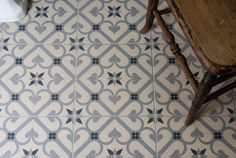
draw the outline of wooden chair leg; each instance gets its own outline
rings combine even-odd
[[[144,34],[145,33],[149,32],[151,29],[153,24],[154,18],[153,11],[157,9],[158,4],[159,0],[149,0],[148,5],[148,9],[146,15],[146,20],[145,25],[140,31],[140,33]]]
[[[216,98],[221,95],[235,88],[236,88],[236,81],[232,83],[222,88],[221,88],[218,90],[214,92],[207,96],[207,97],[203,104],[215,98]]]
[[[181,54],[181,49],[180,49],[178,44],[175,41],[174,35],[170,32],[161,16],[160,12],[158,10],[154,10],[153,12],[160,27],[163,33],[163,37],[164,39],[169,45],[172,52],[175,56],[176,60],[176,62],[181,68],[183,70],[186,77],[192,87],[195,92],[197,92],[198,88],[198,83],[195,79],[187,64],[186,58]]]
[[[188,126],[192,124],[196,117],[196,115],[201,106],[204,102],[206,99],[212,88],[212,82],[216,79],[216,75],[214,75],[210,73],[205,73],[205,74],[199,86],[199,88],[195,95],[195,97],[193,101],[192,100],[192,105],[189,111],[187,118],[185,122],[185,125]]]

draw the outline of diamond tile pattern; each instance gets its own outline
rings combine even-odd
[[[0,158],[26,158],[47,157],[54,158],[58,157],[69,158],[135,158],[146,158],[225,157],[234,158],[236,138],[236,119],[235,107],[236,91],[231,91],[210,102],[202,109],[201,116],[192,126],[185,128],[184,122],[194,94],[182,71],[176,64],[175,59],[167,45],[164,41],[159,26],[154,26],[150,33],[141,36],[139,32],[145,21],[145,15],[148,1],[138,0],[31,0],[29,4],[28,15],[18,22],[6,23],[0,23]],[[163,16],[185,55],[196,78],[200,80],[204,72],[173,16],[168,14]],[[160,0],[160,8],[164,8],[168,5],[164,0]]]

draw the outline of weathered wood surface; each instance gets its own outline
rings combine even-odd
[[[172,11],[175,15],[177,20],[191,44],[194,50],[200,61],[207,70],[216,73],[226,70],[236,68],[236,0],[197,0],[167,0],[168,3]]]

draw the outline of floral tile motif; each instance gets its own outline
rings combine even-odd
[[[76,110],[82,109],[80,115],[91,116],[135,116],[133,115],[145,116],[150,115],[149,110],[153,111],[153,98],[154,94],[153,89],[152,66],[152,54],[149,45],[83,45],[82,49],[78,49],[76,84]]]
[[[174,35],[177,43],[183,44],[188,43],[188,42],[185,37],[178,23],[177,23],[173,14],[169,13],[170,14],[166,14],[162,15],[163,18],[167,26]],[[159,44],[166,44],[166,43],[162,37],[162,32],[160,28],[157,24],[156,19],[154,21],[153,27],[151,33],[152,37],[157,37],[160,39],[156,42]],[[168,6],[165,0],[160,0],[159,2],[158,9],[160,10],[168,7]]]
[[[177,158],[177,157],[181,158],[190,157],[196,158],[203,157],[201,158],[211,157],[215,157],[220,158],[227,157],[231,158],[235,157],[236,151],[235,145],[236,141],[235,135],[236,129],[236,124],[235,120],[231,121],[232,117],[223,117],[217,116],[215,117],[202,117],[194,122],[191,126],[188,127],[184,126],[185,117],[166,117],[162,118],[164,123],[156,125],[157,133],[157,152],[158,158],[167,158],[172,157]]]
[[[70,43],[70,38],[75,38],[77,29],[77,0],[39,0],[31,0],[29,6],[29,10],[27,16],[22,19],[21,21],[12,23],[6,23],[4,30],[4,39],[9,38],[9,44],[36,44],[41,43],[45,44],[62,43]]]
[[[118,44],[137,43],[146,43],[145,39],[150,39],[150,33],[143,35],[139,34],[139,30],[144,26],[145,20],[146,9],[148,1],[136,0],[92,0],[79,0],[79,15],[78,19],[79,31],[78,38],[84,38],[83,43],[98,43],[107,44],[114,43]]]
[[[141,157],[156,158],[155,141],[154,123],[149,121],[149,117],[91,117],[89,118],[82,118],[82,123],[75,124],[74,147],[74,158],[87,157],[106,157],[110,158],[117,157],[123,158],[132,157]]]
[[[67,109],[73,109],[74,101],[74,97],[75,79],[74,81],[75,69],[76,55],[75,51],[69,51],[71,46],[53,45],[29,45],[25,46],[15,45],[4,45],[3,49],[0,54],[0,110],[1,108],[0,116],[64,116],[68,115]]]
[[[59,157],[66,158],[106,158],[142,158],[168,158],[227,157],[231,158],[235,157],[236,129],[236,90],[233,90],[210,102],[203,108],[199,118],[188,128],[183,125],[194,94],[183,73],[177,65],[175,59],[166,43],[164,42],[160,28],[154,25],[150,33],[142,35],[138,32],[144,25],[148,0],[31,0],[28,15],[19,22],[11,23],[0,23],[0,158],[28,158],[55,158]],[[168,14],[163,17],[176,38],[196,78],[200,80],[203,75],[203,68],[196,58],[172,14]],[[168,6],[164,0],[160,0],[159,9]]]
[[[194,93],[183,72],[180,68],[176,63],[175,59],[168,46],[169,45],[157,45],[160,47],[157,49],[153,49],[154,59],[155,64],[154,68],[155,88],[155,101],[156,109],[163,111],[158,115],[164,116],[168,116],[179,115],[183,116],[187,115],[189,109],[194,96]],[[225,116],[229,115],[231,110],[234,111],[234,102],[233,91],[229,91],[229,92],[219,97],[218,98],[207,103],[202,110],[201,115],[225,115]],[[194,75],[196,79],[201,80],[203,76],[203,70],[201,65],[195,56],[191,48],[188,44],[180,45],[183,55],[187,58],[188,64]],[[224,85],[220,85],[213,89],[216,89]]]
[[[4,158],[17,157],[27,158],[48,157],[54,157],[72,158],[72,145],[73,143],[72,124],[66,124],[66,118],[59,118],[55,117],[51,118],[42,118],[36,117],[32,118],[24,117],[9,117],[7,118],[1,117],[0,122],[0,157]]]

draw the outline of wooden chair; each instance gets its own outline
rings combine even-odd
[[[143,33],[147,33],[151,28],[155,17],[163,33],[164,40],[168,43],[173,54],[175,55],[177,63],[185,73],[187,79],[195,92],[195,95],[185,123],[188,127],[195,119],[196,115],[202,104],[203,104],[219,96],[236,87],[236,81],[212,93],[210,93],[213,86],[217,85],[235,76],[236,76],[236,0],[183,0],[167,0],[169,8],[161,10],[157,10],[158,0],[149,0],[148,9],[146,16],[146,24],[140,32]],[[172,12],[183,31],[193,50],[206,72],[200,83],[196,81],[187,64],[186,58],[181,54],[181,50],[175,40],[174,36],[169,30],[162,18],[160,15]]]

